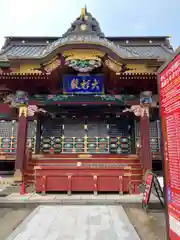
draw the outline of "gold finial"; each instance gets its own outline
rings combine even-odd
[[[81,18],[84,19],[85,19],[87,12],[87,6],[85,4],[85,7],[81,9]]]

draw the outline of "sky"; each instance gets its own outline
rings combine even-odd
[[[0,48],[3,44],[5,36],[60,36],[69,28],[71,23],[80,15],[81,9],[86,3],[88,11],[99,21],[102,30],[106,36],[171,36],[171,42],[174,48],[177,48],[180,44],[180,0],[99,0],[0,0]]]

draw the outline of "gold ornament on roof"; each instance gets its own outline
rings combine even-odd
[[[85,7],[81,9],[81,19],[83,20],[87,20],[88,19],[87,12],[87,8],[85,4]]]
[[[81,30],[83,31],[87,30],[87,25],[86,24],[82,24],[80,27]]]

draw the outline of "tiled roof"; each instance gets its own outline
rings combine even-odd
[[[153,58],[166,59],[172,52],[166,46],[158,45],[153,45],[153,44],[150,46],[146,45],[148,46],[142,45],[144,46],[128,46],[124,47],[123,45],[125,51],[128,53],[126,54],[131,56],[129,57],[133,57],[135,56],[137,57],[146,59],[147,58]]]
[[[8,57],[38,57],[42,56],[43,51],[46,49],[46,46],[38,45],[24,45],[26,44],[20,45],[16,44],[11,46],[7,49],[7,52],[5,48],[2,55],[6,55]]]
[[[17,41],[17,38],[9,38],[8,40],[9,42],[5,44],[5,46],[0,53],[0,58],[9,58],[7,59],[16,58],[33,58],[37,59],[48,56],[52,52],[58,48],[65,45],[76,44],[86,44],[86,43],[94,45],[100,45],[108,48],[118,55],[123,58],[142,59],[154,59],[165,60],[174,53],[173,52],[172,48],[167,45],[167,40],[165,37],[157,41],[150,41],[144,37],[142,42],[142,36],[139,39],[134,37],[137,41],[133,40],[127,41],[121,41],[120,37],[116,43],[116,41],[112,42],[106,38],[102,38],[97,36],[85,35],[72,35],[74,36],[69,36],[62,38],[55,38],[50,39],[41,37],[41,42],[37,40],[40,38],[31,38],[31,41],[29,41],[29,38],[24,38],[24,41]]]
[[[123,37],[105,37],[104,33],[102,32],[98,21],[88,12],[86,6],[82,11],[80,16],[73,22],[68,30],[60,37],[36,37],[25,37],[23,40],[23,37],[7,37],[3,50],[0,52],[0,56],[5,56],[9,59],[13,58],[24,59],[32,58],[37,59],[41,59],[47,57],[55,51],[57,53],[59,48],[69,45],[75,45],[84,47],[88,44],[96,48],[100,48],[116,58],[118,57],[126,59],[151,59],[166,60],[173,52],[167,37],[130,37],[126,39]]]

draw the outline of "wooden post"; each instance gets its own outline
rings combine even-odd
[[[146,178],[146,174],[150,171],[148,170],[152,170],[152,155],[150,143],[150,130],[149,113],[149,109],[151,105],[152,101],[152,92],[148,91],[147,91],[140,93],[140,103],[141,105],[144,109],[144,111],[141,117],[140,118],[140,130],[141,148],[141,162],[143,169],[143,173],[145,180]]]
[[[17,142],[16,159],[15,164],[15,168],[14,181],[17,182],[22,182],[23,180],[23,167],[26,155],[26,149],[27,133],[28,121],[27,117],[28,113],[28,109],[27,106],[20,106],[19,109],[19,116],[18,127]]]
[[[144,175],[147,171],[152,169],[152,156],[150,142],[150,134],[149,129],[150,131],[150,125],[149,118],[146,113],[140,119],[140,129],[141,147],[140,155],[141,157],[141,163],[144,171]]]
[[[38,154],[40,153],[40,148],[41,134],[41,119],[39,116],[37,120],[36,133],[36,140],[35,153]]]

